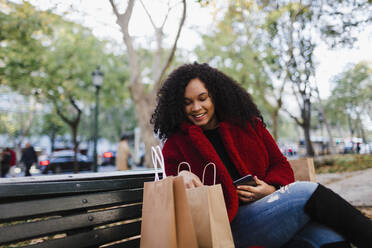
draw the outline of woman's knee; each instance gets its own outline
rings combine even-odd
[[[288,208],[298,208],[302,210],[304,205],[308,200],[314,192],[318,186],[318,184],[313,182],[304,182],[295,182],[281,188],[272,194],[262,199],[259,203],[264,202],[264,204],[273,204],[276,206],[281,205],[285,205],[290,207]]]
[[[298,181],[300,182],[295,182],[281,188],[280,190],[293,194],[299,194],[303,196],[307,195],[308,196],[310,197],[314,192],[318,186],[318,183],[305,181]]]

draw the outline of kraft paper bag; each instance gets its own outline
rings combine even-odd
[[[184,182],[182,177],[166,177],[163,169],[163,178],[159,180],[156,167],[155,171],[155,182],[146,182],[144,186],[142,216],[141,233],[140,246],[145,248],[149,247],[176,248],[198,248],[197,241],[194,225],[193,225],[191,213],[188,204]],[[159,147],[160,155],[154,155],[153,162],[155,166],[159,161],[163,168],[161,151]]]
[[[289,160],[289,162],[292,168],[294,173],[295,181],[309,181],[316,182],[316,175],[314,165],[313,158],[302,158],[294,160]]]
[[[188,202],[185,185],[182,177],[175,177],[173,185],[174,185],[175,206],[176,214],[176,220],[177,242],[177,247],[181,248],[198,248],[196,232],[194,227],[190,208]]]
[[[154,182],[146,182],[144,185],[143,201],[142,216],[141,232],[140,247],[163,247],[168,248],[177,247],[176,226],[175,207],[174,203],[173,182],[173,178],[169,177],[162,180]]]
[[[219,247],[224,248],[235,247],[233,239],[224,199],[221,184],[210,186],[203,186],[191,189],[187,189],[187,196],[197,237],[199,247]]]
[[[190,189],[186,189],[187,197],[190,209],[199,247],[204,248],[214,247],[225,248],[235,247],[228,216],[221,185],[217,185],[207,186],[206,185]],[[214,183],[215,185],[216,171],[214,163],[210,163],[205,166],[203,173],[203,185],[204,183],[204,178],[205,170],[208,165],[214,165]]]

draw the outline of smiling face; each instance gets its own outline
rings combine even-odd
[[[205,87],[204,83],[200,79],[196,78],[191,80],[185,88],[184,99],[185,112],[188,119],[194,124],[200,127],[205,130],[213,129],[217,127],[218,123],[215,113],[215,108],[211,98],[208,91]]]

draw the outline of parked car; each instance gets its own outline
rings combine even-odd
[[[50,170],[55,174],[62,172],[74,172],[74,150],[63,150],[54,152],[44,160],[40,160],[39,167],[43,174],[48,174]],[[88,170],[92,170],[93,161],[85,155],[78,153],[77,155],[77,159],[79,166],[79,171]]]
[[[116,151],[108,151],[103,153],[101,162],[101,166],[111,165],[115,165],[116,155]]]

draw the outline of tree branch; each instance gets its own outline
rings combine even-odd
[[[156,91],[160,85],[162,78],[163,78],[166,71],[170,65],[175,53],[177,45],[178,40],[180,36],[181,31],[185,21],[186,15],[186,0],[183,0],[183,12],[182,16],[177,33],[174,43],[167,60],[162,68],[161,72],[155,82],[154,86],[153,91]]]
[[[171,12],[172,8],[176,5],[170,6],[168,4],[168,10],[166,15],[160,27],[160,29],[163,29],[168,17],[170,12]]]
[[[61,111],[56,101],[53,101],[53,103],[56,109],[57,114],[59,115],[62,120],[68,124],[68,125],[73,126],[73,121],[69,120]]]
[[[294,83],[292,83],[291,86],[293,94],[294,95],[297,102],[301,109],[303,109],[303,105],[302,105],[298,95],[297,92],[299,91],[296,91],[294,87]]]
[[[144,9],[146,13],[149,18],[152,25],[155,30],[157,29],[157,28],[149,12],[146,7],[142,1],[143,0],[140,0],[140,2]]]
[[[135,83],[140,75],[140,70],[138,56],[134,48],[133,43],[132,37],[129,34],[128,25],[133,11],[134,3],[135,0],[130,0],[128,1],[128,5],[124,14],[120,14],[117,9],[116,5],[114,4],[113,0],[109,0],[111,5],[113,9],[113,11],[117,18],[117,23],[120,27],[123,34],[123,38],[124,42],[126,45],[129,59],[129,63],[131,71],[130,78],[130,83],[133,84]]]
[[[109,0],[110,3],[113,9],[114,13],[117,17],[120,17],[121,15],[118,11],[117,7],[116,6],[113,2],[113,0]]]
[[[69,95],[69,100],[72,105],[77,111],[78,113],[74,121],[72,121],[76,124],[79,123],[81,114],[82,113],[81,109],[77,106],[76,101],[70,96]]]
[[[297,125],[302,126],[303,126],[303,122],[300,121],[297,117],[293,115],[285,108],[283,108],[284,111],[293,119],[294,119],[297,124]]]

